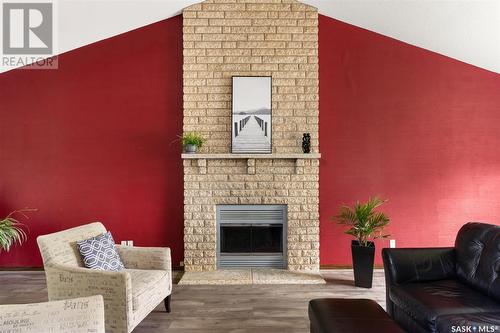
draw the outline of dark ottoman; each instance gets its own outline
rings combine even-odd
[[[338,332],[347,333],[358,333],[362,332],[379,333],[405,333],[388,315],[379,304],[372,300],[366,299],[347,299],[323,298],[311,300],[309,304],[310,333],[334,333]]]

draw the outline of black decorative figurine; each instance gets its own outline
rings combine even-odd
[[[302,149],[304,153],[310,153],[310,139],[311,141],[310,133],[303,133],[302,144]]]

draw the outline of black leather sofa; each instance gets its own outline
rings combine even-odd
[[[441,333],[460,332],[500,332],[500,226],[481,223],[467,223],[458,232],[454,247],[446,248],[415,248],[383,249],[382,254],[384,263],[386,283],[386,306],[388,314],[407,332],[437,332]]]

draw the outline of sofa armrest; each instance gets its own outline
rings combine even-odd
[[[86,268],[52,264],[44,267],[46,275],[49,301],[97,295],[102,295],[104,299],[104,303],[106,318],[106,327],[115,327],[119,330],[127,330],[131,325],[130,318],[133,316],[126,316],[133,313],[132,292],[132,286],[130,274],[125,271],[120,271],[116,272],[112,271],[95,270]]]
[[[161,247],[142,247],[115,245],[125,267],[130,269],[159,270],[165,270],[169,272],[171,271],[171,256],[169,248]]]
[[[447,248],[400,248],[396,249],[390,248],[383,248],[382,254],[386,279],[386,284],[392,285],[402,284],[412,282],[420,282],[438,280],[453,278],[455,275],[455,251],[453,247]]]
[[[63,300],[59,301],[39,303],[7,305],[0,305],[0,332],[34,333],[45,332],[62,333],[70,330],[73,332],[86,332],[105,333],[104,305],[102,296],[98,295],[89,297]]]
[[[451,278],[455,276],[455,249],[451,247],[449,248],[383,248],[382,255],[384,265],[386,292],[386,311],[392,317],[394,317],[395,306],[390,297],[390,291],[392,286],[413,282],[420,282],[445,279]]]

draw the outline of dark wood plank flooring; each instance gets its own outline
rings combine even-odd
[[[382,270],[376,270],[374,276],[374,285],[372,289],[357,288],[353,286],[352,270],[325,270],[321,273],[328,283],[324,285],[250,285],[228,286],[182,286],[176,284],[183,272],[175,272],[172,300],[172,313],[167,314],[162,304],[135,329],[133,333],[154,333],[161,332],[176,333],[199,332],[243,333],[250,332],[260,333],[277,332],[308,332],[307,304],[310,299],[324,297],[359,298],[370,298],[385,306],[385,288]],[[15,304],[47,301],[47,294],[44,273],[19,271],[14,272],[2,271],[0,275],[0,304]]]

